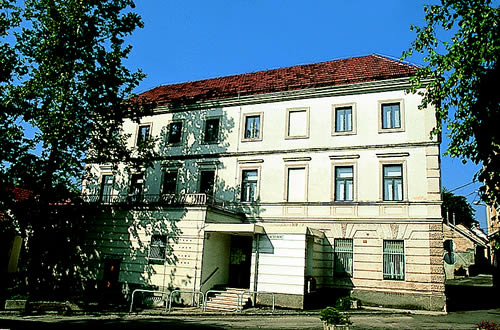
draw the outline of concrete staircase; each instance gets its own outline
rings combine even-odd
[[[223,293],[218,293],[214,296],[210,297],[206,303],[206,311],[225,311],[227,312],[241,310],[247,305],[250,299],[251,295],[249,294],[244,294],[240,302],[238,299],[239,295],[248,289],[232,288],[226,288]]]

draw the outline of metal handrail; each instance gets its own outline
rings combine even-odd
[[[202,300],[202,306],[204,306],[204,296],[202,292],[197,290],[182,290],[178,289],[180,290],[174,290],[171,292],[170,293],[167,306],[166,307],[166,311],[169,312],[171,311],[172,303],[172,298],[175,292],[176,293],[192,293],[193,295],[193,300],[195,295],[198,295],[198,307],[199,305],[200,296]]]
[[[214,271],[201,283],[200,288],[200,290],[203,286],[205,284],[216,274],[219,269],[219,267],[216,267]]]
[[[274,312],[275,308],[275,293],[271,292],[261,291],[245,290],[241,295],[241,299],[242,298],[244,294],[248,293],[249,294],[255,294],[255,301],[259,294],[268,294],[272,295],[272,312]],[[255,305],[255,302],[253,298],[252,300],[252,307],[256,306]],[[241,306],[242,304],[242,300],[238,305]]]
[[[207,291],[206,291],[204,300],[203,309],[204,313],[206,311],[206,307],[209,292],[210,293],[226,293],[230,294],[238,296],[237,297],[238,301],[241,301],[242,297],[241,299],[242,294],[240,293],[231,292],[220,290],[209,290]],[[238,306],[234,311],[238,311],[239,310]]]
[[[131,298],[131,302],[130,306],[129,313],[131,313],[133,309],[134,297],[135,293],[138,292],[143,292],[156,293],[160,293],[166,295],[167,295],[167,301],[170,297],[169,298],[170,294],[169,293],[165,291],[153,290],[139,289],[135,289],[132,293]]]

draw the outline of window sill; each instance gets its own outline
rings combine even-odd
[[[255,138],[251,139],[242,139],[241,142],[261,142],[262,140],[262,138]]]
[[[286,135],[285,140],[303,139],[307,139],[310,137],[308,136],[287,136]]]
[[[406,130],[403,128],[379,128],[378,134],[390,133],[394,133],[403,132]]]
[[[355,131],[341,131],[339,132],[332,132],[331,134],[332,136],[336,136],[353,135],[357,135],[357,132]]]

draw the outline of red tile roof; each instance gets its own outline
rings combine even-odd
[[[365,56],[297,66],[210,79],[163,86],[156,87],[139,95],[160,105],[173,104],[191,104],[195,102],[242,96],[329,86],[334,86],[413,76],[417,70],[416,66],[378,55]]]

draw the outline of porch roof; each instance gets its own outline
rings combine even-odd
[[[265,230],[262,226],[255,224],[231,223],[207,223],[205,228],[205,232],[221,232],[225,233],[244,234],[244,233],[249,234],[265,234]]]

